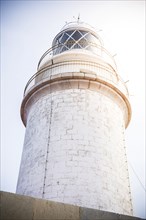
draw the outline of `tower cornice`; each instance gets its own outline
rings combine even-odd
[[[114,100],[120,107],[123,111],[124,118],[125,122],[125,127],[127,127],[130,121],[131,117],[131,107],[127,95],[120,91],[120,89],[113,84],[104,79],[103,79],[94,72],[87,71],[83,70],[79,71],[81,72],[68,72],[60,74],[51,75],[45,79],[39,82],[30,89],[24,97],[21,108],[21,116],[23,122],[25,126],[27,122],[27,115],[29,111],[30,106],[39,99],[43,95],[57,91],[59,91],[69,89],[86,89],[93,90],[97,92],[101,93]],[[117,80],[120,81],[120,79]]]

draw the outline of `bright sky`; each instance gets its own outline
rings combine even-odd
[[[4,191],[15,192],[19,169],[25,132],[25,128],[22,123],[20,117],[20,107],[23,96],[23,91],[26,84],[29,79],[36,71],[38,62],[43,53],[50,47],[53,39],[66,22],[74,21],[73,16],[77,17],[80,12],[81,21],[87,22],[98,30],[103,30],[98,33],[103,39],[105,48],[109,50],[112,55],[117,54],[115,58],[118,66],[119,73],[125,81],[129,80],[128,85],[130,93],[130,99],[132,106],[132,119],[130,124],[126,131],[126,140],[128,160],[134,169],[141,183],[145,186],[145,93],[145,1],[140,0],[120,1],[45,1],[14,1],[1,1],[2,16],[1,21],[1,68],[2,72],[1,79],[1,131],[1,158],[1,174],[2,178],[1,183],[1,189]],[[138,180],[131,167],[129,166],[130,179],[134,210],[134,215],[141,217],[146,217],[145,210],[145,199],[144,190]]]

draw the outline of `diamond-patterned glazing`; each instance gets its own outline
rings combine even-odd
[[[55,42],[55,46],[57,46],[53,53],[54,55],[57,54],[61,53],[68,50],[75,49],[86,49],[91,51],[95,53],[99,52],[98,46],[100,45],[100,42],[98,38],[91,33],[87,31],[77,30],[69,30],[71,31],[66,31],[62,33],[57,38]]]

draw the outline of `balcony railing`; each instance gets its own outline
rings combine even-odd
[[[87,61],[83,61],[76,60],[72,61],[66,61],[55,64],[52,64],[43,68],[42,68],[30,78],[25,88],[24,92],[24,96],[35,86],[39,85],[41,83],[46,81],[54,76],[58,74],[71,73],[72,75],[75,73],[83,73],[85,78],[86,78],[86,74],[91,73],[98,79],[102,80],[103,81],[108,82],[113,85],[117,88],[127,96],[128,96],[128,90],[125,83],[124,82],[119,75],[117,75],[115,71],[111,68],[110,67],[108,68],[103,65],[99,65],[98,63]]]
[[[116,71],[117,68],[116,63],[112,55],[103,47],[99,45],[95,44],[91,42],[90,42],[88,46],[89,47],[85,47],[78,49],[80,48],[75,48],[71,47],[71,48],[66,47],[66,49],[64,44],[59,44],[52,47],[45,52],[40,59],[38,65],[38,70],[48,61],[52,59],[54,55],[60,54],[65,52],[68,51],[73,51],[77,50],[83,52],[87,52],[87,51],[96,56],[101,58],[102,59],[107,63],[112,66]]]

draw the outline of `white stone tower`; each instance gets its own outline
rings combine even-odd
[[[124,214],[132,215],[132,210],[131,197],[129,183],[129,178],[124,135],[125,129],[128,125],[131,117],[131,108],[128,99],[128,91],[126,86],[118,74],[115,62],[113,58],[108,51],[104,49],[102,41],[93,28],[87,24],[79,21],[69,23],[62,28],[58,35],[54,38],[51,49],[47,50],[40,60],[37,73],[29,80],[25,90],[21,108],[21,114],[22,120],[26,128],[26,132],[20,170],[17,187],[17,193],[80,206],[114,212]]]

